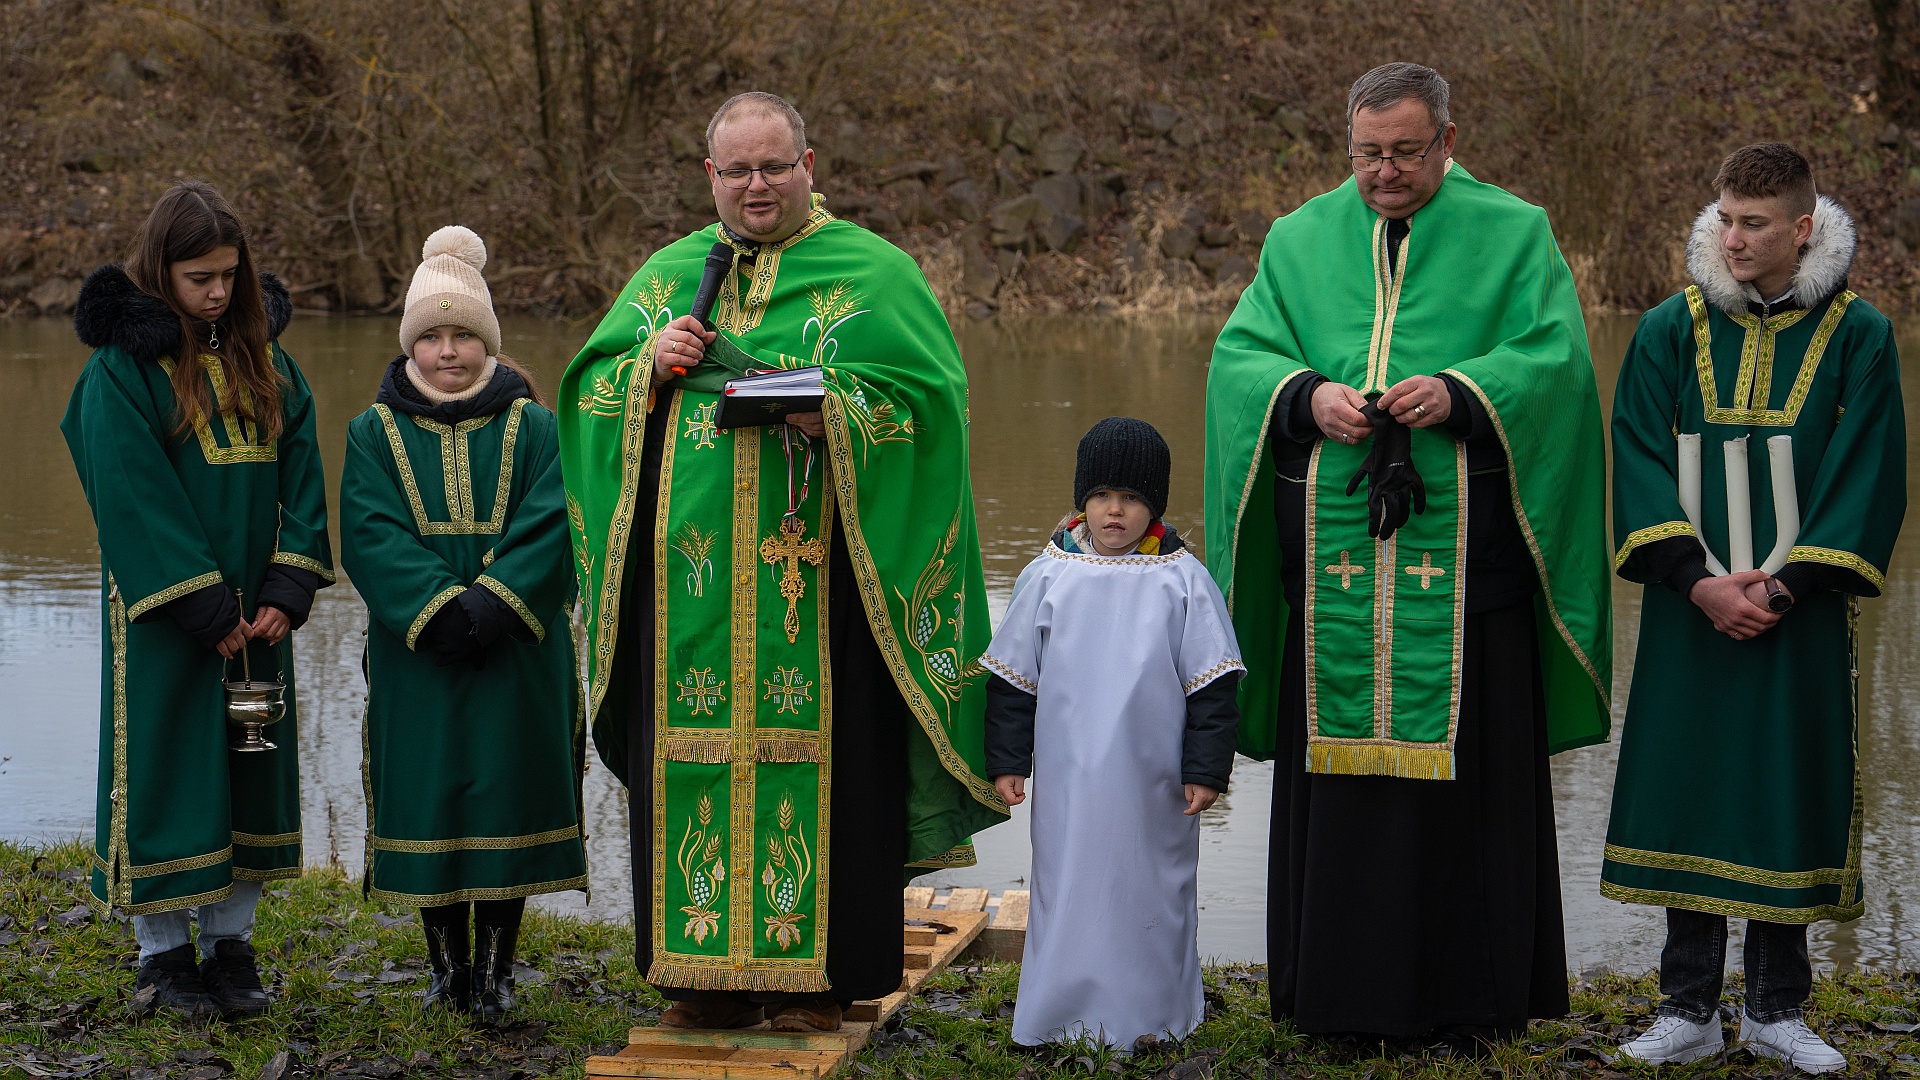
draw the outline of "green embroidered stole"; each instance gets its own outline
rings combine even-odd
[[[1449,437],[1416,429],[1411,456],[1425,484],[1427,506],[1385,541],[1370,538],[1365,484],[1349,496],[1345,485],[1366,456],[1367,447],[1322,441],[1311,459],[1305,530],[1309,572],[1305,590],[1306,651],[1311,666],[1307,683],[1308,767],[1310,772],[1452,779],[1461,669],[1466,531],[1465,447]],[[1371,665],[1355,664],[1354,659],[1370,655]]]
[[[716,429],[717,395],[681,389],[670,402],[654,537],[655,590],[654,963],[648,981],[700,988],[825,991],[831,704],[826,598],[833,503],[824,443],[814,442],[809,477],[807,441],[779,426]],[[789,491],[800,500],[798,513],[787,516]]]

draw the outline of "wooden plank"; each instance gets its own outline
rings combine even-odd
[[[953,928],[944,934],[932,927],[912,928],[931,932],[935,943],[911,951],[926,958],[927,967],[904,972],[901,990],[876,1002],[859,1002],[844,1013],[842,1030],[830,1033],[775,1033],[765,1023],[748,1029],[702,1031],[656,1027],[635,1027],[630,1032],[630,1044],[615,1055],[595,1055],[585,1061],[587,1077],[639,1077],[654,1080],[822,1080],[846,1068],[879,1025],[903,1008],[912,993],[956,958],[986,930],[989,917],[981,911],[943,911],[902,906],[905,919],[936,923]]]
[[[741,1049],[722,1060],[677,1059],[627,1053],[637,1048],[628,1047],[618,1056],[589,1058],[587,1075],[648,1077],[654,1080],[817,1080],[848,1055],[837,1052],[829,1053]]]
[[[989,895],[988,890],[981,888],[954,888],[949,895],[946,910],[950,912],[979,912],[984,911]]]
[[[1017,929],[1024,930],[1027,925],[1031,895],[1029,890],[1006,890],[1001,896],[999,906],[992,923],[993,928]]]
[[[905,927],[904,932],[905,944],[910,947],[919,946],[928,947],[938,945],[939,932],[931,927]]]
[[[988,922],[987,916],[982,912],[919,910],[907,909],[905,917],[954,927],[954,933],[940,935],[939,944],[934,947],[929,967],[925,969],[907,971],[906,986],[908,991],[916,991],[933,975],[947,966],[977,938]]]
[[[909,886],[904,889],[904,906],[914,908],[929,909],[933,907],[935,896],[935,888],[922,886],[918,887]]]
[[[904,967],[909,971],[918,971],[930,969],[933,965],[934,950],[931,948],[907,947],[903,955]]]
[[[704,1045],[656,1045],[651,1048],[651,1057],[670,1060],[703,1061],[726,1060],[742,1051],[740,1046]]]
[[[977,938],[968,946],[963,955],[968,958],[1006,962],[1019,962],[1023,959],[1026,930],[995,927],[988,927],[983,929]]]
[[[864,1039],[865,1034],[844,1023],[840,1031],[811,1033],[778,1032],[763,1023],[749,1028],[721,1030],[700,1030],[655,1026],[630,1028],[630,1045],[657,1047],[703,1047],[756,1048],[799,1051],[806,1050],[845,1050],[851,1044]]]
[[[672,1047],[681,1057],[664,1057],[660,1047],[629,1045],[614,1055],[588,1057],[586,1064],[587,1076],[646,1077],[662,1080],[815,1080],[848,1055],[843,1053],[713,1047]],[[716,1056],[704,1058],[684,1056],[702,1052]]]

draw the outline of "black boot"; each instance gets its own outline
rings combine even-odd
[[[156,989],[152,1007],[179,1013],[191,1023],[204,1023],[214,1015],[216,1007],[207,990],[195,961],[195,947],[190,943],[142,960],[137,973],[136,994],[149,987]]]
[[[259,977],[254,951],[250,943],[237,939],[222,939],[215,944],[215,955],[202,961],[199,972],[208,994],[223,1015],[231,1017],[255,1015],[266,1012],[272,1002]]]
[[[482,1023],[498,1024],[515,1005],[512,974],[518,927],[476,923],[477,940],[474,958],[474,1013]]]
[[[463,911],[461,920],[450,924],[425,926],[430,973],[430,982],[422,1006],[427,1009],[443,1008],[462,1016],[470,1011],[472,970],[467,925]]]

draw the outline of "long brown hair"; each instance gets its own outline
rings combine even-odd
[[[518,374],[525,382],[528,395],[536,404],[546,407],[547,403],[542,395],[531,371],[519,362],[511,358],[503,352],[496,352],[494,358],[498,364]]]
[[[254,426],[262,443],[272,442],[281,432],[283,380],[273,363],[269,322],[244,230],[229,204],[211,184],[189,180],[174,185],[160,198],[147,221],[140,241],[126,268],[131,279],[139,289],[165,301],[180,321],[180,340],[170,381],[180,410],[176,436],[214,415],[237,415]],[[182,309],[173,289],[170,268],[176,262],[198,258],[224,245],[238,249],[238,263],[228,305],[219,322],[219,347],[210,347],[211,325]],[[218,358],[228,392],[217,402],[196,358],[210,354]]]

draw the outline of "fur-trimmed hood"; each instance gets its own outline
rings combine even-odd
[[[1794,309],[1812,308],[1844,288],[1857,248],[1856,228],[1850,216],[1830,198],[1819,196],[1812,217],[1812,231],[1792,278],[1790,302]],[[1750,304],[1762,304],[1766,300],[1752,284],[1735,279],[1727,265],[1721,245],[1726,229],[1719,219],[1719,201],[1707,205],[1695,219],[1687,245],[1687,270],[1708,301],[1729,314],[1747,313]]]
[[[78,340],[92,348],[117,346],[138,361],[153,362],[176,352],[180,344],[180,321],[166,301],[139,290],[120,264],[106,264],[91,272],[84,282],[75,307],[73,321]],[[288,290],[276,276],[262,272],[258,277],[269,326],[269,341],[277,339],[291,320],[292,306]]]

